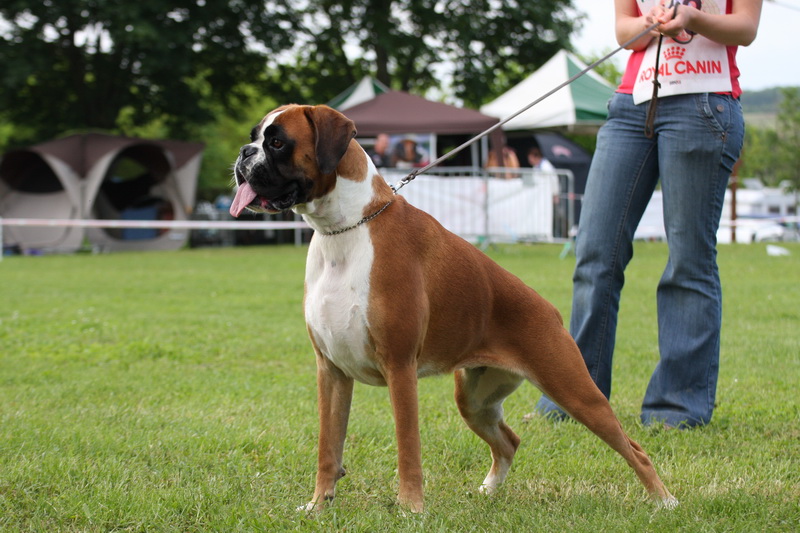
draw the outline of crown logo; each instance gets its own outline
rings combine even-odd
[[[685,55],[686,49],[682,47],[678,46],[672,46],[665,49],[663,53],[663,56],[666,61],[673,59],[680,59]]]

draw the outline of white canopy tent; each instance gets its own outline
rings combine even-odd
[[[558,91],[530,109],[511,120],[502,127],[506,131],[511,131],[560,128],[576,132],[588,131],[593,133],[605,121],[607,114],[607,103],[615,90],[614,86],[593,71],[589,71],[569,85]],[[571,53],[561,50],[541,67],[521,82],[494,100],[481,107],[480,112],[504,120],[583,70],[587,66]]]

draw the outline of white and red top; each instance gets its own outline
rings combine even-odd
[[[736,64],[737,46],[726,46],[710,40],[700,35],[693,35],[688,43],[682,44],[665,36],[661,46],[658,77],[661,85],[658,92],[659,96],[665,96],[706,92],[729,94],[738,98],[742,93],[738,80],[740,72]],[[616,92],[633,95],[636,104],[647,101],[652,97],[657,48],[657,38],[653,40],[646,49],[635,51],[631,54],[621,83]],[[704,12],[711,13],[731,13],[731,0],[682,0],[681,4],[691,2]],[[657,0],[636,0],[640,13],[648,12]]]

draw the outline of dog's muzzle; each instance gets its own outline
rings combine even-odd
[[[252,177],[254,164],[248,165],[246,161],[258,153],[258,149],[246,144],[241,150],[234,168],[235,179],[237,184],[237,190],[229,211],[233,217],[238,217],[246,209],[256,212],[263,212],[275,214],[289,209],[298,203],[300,194],[296,183],[288,183],[288,190],[276,196],[263,194],[256,190],[247,178],[248,174]]]
[[[272,214],[276,214],[289,209],[298,203],[299,194],[296,188],[285,194],[274,198],[269,198],[258,194],[247,181],[242,181],[238,186],[235,197],[230,208],[230,212],[233,217],[238,217],[246,209],[256,212],[264,212]]]

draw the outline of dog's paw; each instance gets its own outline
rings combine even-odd
[[[301,512],[310,512],[314,510],[316,506],[314,502],[308,502],[307,504],[301,505],[296,508],[296,511]]]
[[[493,495],[496,491],[497,490],[497,486],[489,484],[482,484],[478,489],[480,493],[489,496]]]
[[[296,509],[297,512],[306,512],[308,513],[321,510],[323,506],[314,501],[312,501],[302,505],[298,506]]]
[[[298,507],[295,509],[299,512],[305,512],[320,511],[328,504],[333,501],[334,497],[333,491],[332,491],[324,496],[318,496],[315,494],[312,500],[306,504]]]
[[[424,504],[423,499],[420,495],[415,497],[398,495],[397,503],[402,511],[413,514],[420,514],[424,512]]]
[[[658,502],[658,507],[670,510],[675,508],[679,505],[679,501],[673,496],[671,494],[670,496],[662,499]]]

